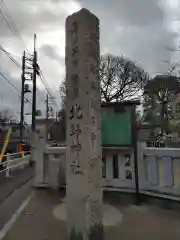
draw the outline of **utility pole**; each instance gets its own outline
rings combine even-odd
[[[24,97],[25,81],[25,51],[24,51],[22,59],[22,72],[21,79],[22,83],[21,92],[21,105],[20,120],[20,142],[22,143],[24,135]]]
[[[56,110],[56,123],[58,120],[58,112]]]
[[[46,140],[48,140],[48,125],[49,111],[49,97],[47,92],[46,105]]]
[[[35,125],[36,117],[36,81],[37,65],[37,59],[36,44],[36,34],[34,34],[34,47],[33,62],[33,92],[32,96],[33,94],[32,99],[32,131],[35,132],[35,127],[36,123]]]
[[[46,120],[48,120],[49,114],[49,98],[47,93],[46,104]]]

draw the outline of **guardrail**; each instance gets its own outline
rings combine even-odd
[[[0,166],[4,169],[0,170],[0,174],[4,172],[5,172],[5,175],[7,178],[11,176],[11,172],[15,170],[20,168],[22,169],[25,165],[29,163],[30,157],[30,151],[25,151],[27,152],[22,152],[18,153],[8,154],[4,155],[4,161],[0,163]]]

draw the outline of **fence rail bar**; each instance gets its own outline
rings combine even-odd
[[[8,170],[21,165],[29,162],[30,161],[24,161],[26,162],[22,162],[18,164],[12,166],[4,169],[0,171],[0,173],[3,172],[8,171]]]
[[[0,166],[1,165],[7,164],[7,163],[16,161],[22,158],[26,158],[31,155],[26,155],[26,156],[15,158],[17,159],[9,160],[4,162],[0,162]]]
[[[25,151],[21,152],[9,154],[4,155],[4,157],[18,155],[22,155],[24,152],[24,154],[27,153],[31,153],[31,151]]]

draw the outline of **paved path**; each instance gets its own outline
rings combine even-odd
[[[30,179],[33,177],[34,173],[34,169],[28,165],[22,169],[20,169],[13,171],[12,176],[11,178],[7,178],[5,177],[5,173],[0,173],[0,204],[9,196],[13,193],[13,191],[21,186],[25,183]]]
[[[109,219],[105,227],[105,240],[136,240],[134,239],[142,240],[146,239],[147,240],[180,240],[180,222],[179,211],[164,210],[157,207],[147,206],[135,207],[137,206],[119,206],[117,205],[109,208],[108,216],[115,224],[112,226]],[[67,240],[67,233],[66,222],[64,214],[65,210],[59,212],[62,216],[55,216],[55,210],[63,203],[63,198],[58,194],[52,191],[46,190],[38,190],[25,209],[4,239],[5,240],[52,240]],[[115,216],[114,207],[120,215],[120,221],[114,221],[114,214]]]
[[[34,173],[34,169],[32,167],[26,166],[26,167],[22,169],[16,170],[12,173],[12,177],[7,179],[4,174],[1,173],[0,178],[0,231],[4,226],[11,218],[14,213],[19,207],[24,200],[25,200],[32,189],[32,184],[28,181],[33,177]]]
[[[11,219],[13,215],[24,201],[26,200],[28,195],[29,195],[32,190],[32,185],[31,181],[28,181],[27,183],[17,189],[5,200],[0,205],[0,231],[3,229],[7,222]],[[1,238],[1,233],[0,235],[0,240]]]

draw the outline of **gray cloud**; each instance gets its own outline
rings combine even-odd
[[[34,32],[44,32],[59,28],[59,27],[63,25],[66,16],[66,12],[61,9],[60,7],[56,7],[56,5],[54,1],[43,1],[39,0],[35,1],[31,0],[26,0],[22,1],[18,0],[14,0],[14,1],[13,5],[11,0],[8,0],[5,2],[8,9],[8,11],[13,17],[14,22],[15,22],[18,27],[18,29],[22,35],[27,36],[32,36]],[[0,21],[1,37],[12,37],[12,33],[8,30],[7,23],[5,23],[3,15],[1,13],[0,17]],[[61,3],[65,2],[66,1],[61,1]]]
[[[157,0],[135,0],[137,1],[131,0],[115,0],[111,1],[107,0],[98,0],[100,1],[93,0],[89,1],[81,0],[76,0],[84,7],[86,7],[91,10],[98,15],[103,18],[102,20],[110,23],[118,20],[118,24],[127,25],[137,25],[139,26],[151,24],[155,24],[160,21],[162,21],[164,16],[163,12],[160,8]]]
[[[50,31],[59,30],[63,27],[66,16],[66,11],[60,8],[56,8],[56,2],[36,0],[25,0],[23,1],[19,0],[15,0],[13,5],[11,0],[7,0],[5,3],[25,42],[30,40],[34,32],[37,32],[37,35],[41,33],[47,33]],[[15,90],[4,80],[0,78],[1,83],[0,96],[3,99],[0,102],[0,110],[4,108],[11,108],[16,116],[19,118],[20,106],[20,94]],[[16,67],[4,54],[5,53],[0,52],[0,70],[21,92],[21,70]],[[3,46],[11,52],[16,52],[20,57],[17,61],[21,64],[21,52],[18,53],[19,49],[17,49],[17,43],[15,38],[10,31],[8,27],[1,14],[0,17],[0,32],[1,30],[0,42]],[[57,52],[54,48],[54,46],[48,45],[44,45],[43,47],[38,49],[43,61],[43,57],[47,57],[52,60],[56,58],[55,60],[60,63],[63,63],[62,58],[55,52]],[[46,93],[44,89],[40,88],[37,92],[37,108],[42,110],[43,115],[45,115],[45,105]],[[31,106],[25,103],[25,112],[27,113],[31,112]],[[53,95],[59,98],[59,94],[58,90],[53,89]],[[31,102],[32,98],[32,94],[27,94],[26,96]],[[30,117],[26,117],[30,122]],[[61,1],[62,4],[66,1]],[[40,81],[38,78],[38,82]],[[40,44],[41,47],[41,41]]]
[[[100,21],[101,43],[101,51],[119,55],[122,54],[134,60],[144,67],[146,71],[150,72],[150,74],[157,72],[165,72],[167,66],[163,62],[170,59],[172,54],[171,52],[167,51],[166,46],[173,47],[177,35],[168,29],[167,14],[162,6],[160,1],[156,0],[116,0],[112,1],[104,0],[95,1],[95,0],[88,1],[78,0],[82,6],[88,8],[99,17]]]
[[[38,57],[40,57],[40,65],[49,84],[52,89],[53,93],[56,97],[58,104],[60,103],[58,88],[60,81],[64,79],[64,60],[62,56],[63,46],[62,44],[64,36],[59,34],[56,39],[59,39],[59,47],[54,40],[54,35],[48,38],[47,34],[54,31],[64,32],[65,20],[69,11],[67,3],[74,2],[79,4],[83,7],[87,8],[99,17],[100,21],[101,42],[101,53],[109,53],[117,55],[122,54],[133,60],[151,74],[158,72],[163,72],[167,71],[167,66],[163,61],[172,59],[172,53],[166,50],[167,46],[173,48],[175,40],[177,36],[173,30],[169,28],[169,22],[167,13],[158,0],[88,0],[35,0],[12,0],[6,0],[5,2],[22,36],[26,43],[31,41],[33,33],[36,32],[38,37]],[[3,94],[3,101],[0,101],[0,107],[4,104],[11,107],[17,112],[20,108],[20,101],[19,96],[14,90],[10,90],[9,84],[2,83],[0,91],[0,95]],[[4,72],[19,88],[21,88],[20,81],[21,71],[16,69],[14,65],[6,60],[0,52],[0,71]],[[0,44],[5,44],[3,45],[17,54],[17,43],[3,20],[2,15],[0,15],[0,29],[1,33],[0,40]],[[38,95],[37,107],[45,111],[45,104]],[[44,90],[40,90],[41,94],[45,97]],[[21,59],[17,60],[21,63]],[[31,100],[31,95],[28,96]],[[21,53],[18,54],[21,57]]]
[[[146,70],[151,72],[164,71],[163,61],[171,59],[171,53],[166,50],[166,46],[173,47],[176,36],[174,33],[170,32],[166,25],[166,13],[158,0],[115,0],[111,1],[107,0],[93,0],[89,1],[81,0],[75,0],[83,6],[91,10],[100,18],[101,30],[101,51],[118,54],[118,55],[123,54],[135,60],[144,66]],[[60,29],[62,26],[64,29],[65,19],[68,15],[59,4],[67,3],[69,0],[65,1],[61,0],[26,0],[22,1],[14,0],[14,2],[18,4],[12,4],[11,0],[7,0],[6,4],[16,23],[22,35],[32,37],[33,33],[47,32]],[[51,59],[53,58],[62,62],[56,53],[53,46],[44,46],[44,53],[48,55]],[[11,36],[9,31],[4,21],[0,21],[1,39],[3,36],[7,37]]]
[[[56,46],[45,44],[46,45],[42,45],[40,49],[40,52],[44,55],[50,58],[50,60],[54,60],[58,62],[61,65],[65,64],[64,63],[64,58],[59,55],[57,46]]]

